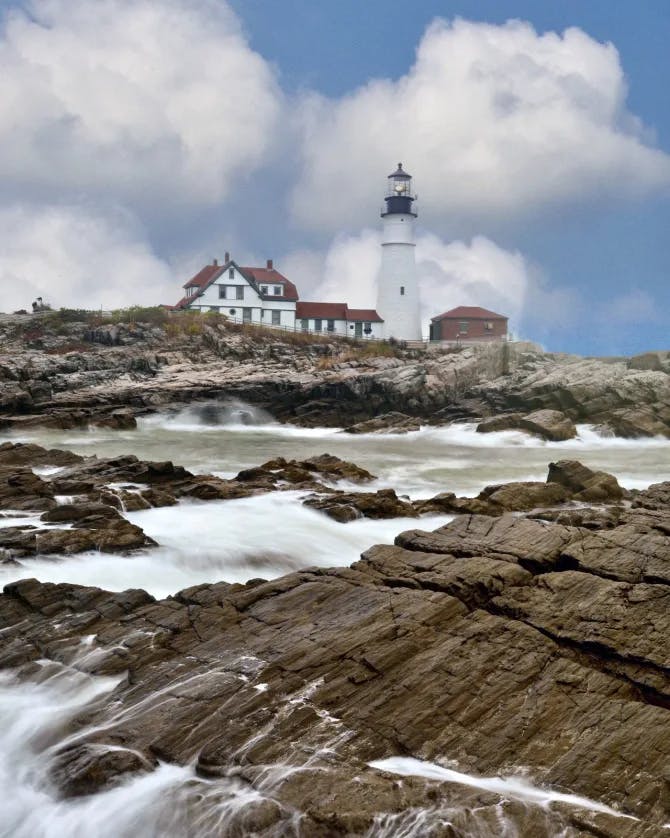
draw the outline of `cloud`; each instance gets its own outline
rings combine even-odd
[[[502,26],[456,20],[452,24],[438,19],[427,30],[417,49],[416,62],[406,75],[395,81],[378,79],[339,99],[308,95],[301,106],[303,170],[291,201],[296,220],[307,227],[325,230],[364,224],[374,211],[381,178],[400,158],[415,177],[424,217],[485,219],[493,217],[526,216],[539,208],[615,196],[637,196],[670,185],[670,156],[647,144],[648,131],[625,109],[626,83],[617,52],[613,44],[601,44],[577,28],[538,34],[530,24],[513,20]]]
[[[161,302],[175,303],[181,281],[175,279],[168,265],[152,253],[146,241],[144,232],[129,215],[121,210],[103,216],[81,206],[21,206],[0,210],[0,228],[4,231],[2,248],[0,252],[0,286],[3,290],[1,310],[29,309],[34,297],[41,296],[55,308],[68,307],[93,309],[125,307],[135,304],[155,305]]]
[[[165,208],[172,204],[215,203],[229,195],[233,182],[261,165],[272,150],[283,99],[269,65],[246,44],[237,20],[225,2],[205,0],[32,0],[27,12],[17,8],[6,13],[0,48],[0,173],[6,194],[57,197],[60,201],[65,193],[103,194],[144,207]]]
[[[661,310],[650,294],[646,291],[636,288],[617,296],[603,303],[600,314],[601,323],[609,325],[633,324],[638,325],[648,322],[659,322],[661,314]]]
[[[562,308],[564,303],[544,287],[541,275],[520,252],[506,250],[484,236],[476,236],[469,243],[461,241],[445,242],[432,233],[417,236],[416,256],[424,331],[430,318],[459,305],[474,305],[492,309],[510,317],[513,326],[518,328],[526,318],[528,301],[533,301],[529,321],[545,319],[537,310],[549,311],[553,304]],[[356,235],[336,237],[323,259],[322,281],[312,292],[312,299],[328,301],[345,301],[354,307],[370,307],[375,305],[381,264],[381,233],[367,229]],[[303,287],[298,285],[304,299]]]
[[[373,306],[376,300],[377,276],[381,263],[381,237],[379,232],[366,229],[355,235],[336,237],[323,258],[320,283],[314,290],[314,299],[329,302],[346,302],[352,307],[364,308]]]

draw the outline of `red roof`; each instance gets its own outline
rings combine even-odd
[[[480,307],[472,306],[460,306],[432,318],[432,323],[444,319],[462,319],[507,320],[509,319],[505,316]]]
[[[270,268],[240,267],[232,259],[222,265],[214,264],[207,265],[203,268],[182,287],[187,288],[197,288],[196,292],[190,296],[183,297],[173,308],[178,309],[184,307],[195,299],[216,279],[230,267],[235,267],[256,291],[262,299],[271,300],[281,299],[293,302],[298,300],[299,296],[295,285],[276,270]],[[270,285],[281,285],[283,289],[283,295],[261,294],[259,283]]]
[[[348,309],[348,315],[347,319],[351,321],[383,322],[383,320],[375,310],[367,309]]]
[[[306,302],[298,302],[296,308],[296,317],[301,318],[321,318],[346,320],[347,307],[346,303]]]
[[[349,309],[346,303],[308,302],[298,302],[296,309],[296,318],[305,318],[336,319],[340,320],[355,321],[383,322],[381,318],[376,311],[365,309]]]
[[[193,287],[203,288],[207,285],[214,279],[222,273],[225,267],[217,264],[210,264],[201,269],[196,275],[183,285],[184,288]]]
[[[297,301],[299,297],[296,286],[289,280],[276,270],[272,268],[240,267],[239,270],[249,278],[258,286],[262,284],[266,285],[281,284],[284,288],[282,299],[293,301]],[[278,299],[274,294],[261,295],[265,299]],[[256,288],[260,292],[260,288]]]

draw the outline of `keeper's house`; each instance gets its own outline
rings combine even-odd
[[[460,306],[431,319],[430,328],[430,341],[461,341],[506,340],[508,332],[508,318],[504,316],[480,307]]]
[[[220,265],[216,260],[203,268],[184,285],[185,295],[173,308],[178,309],[216,312],[246,323],[283,326],[291,329],[295,327],[295,312],[298,295],[295,285],[273,268],[272,260],[268,260],[265,268],[243,267],[236,264],[226,252],[224,263]]]
[[[223,265],[215,261],[203,268],[183,286],[186,294],[172,309],[219,313],[233,320],[245,323],[281,327],[288,329],[361,338],[382,338],[383,321],[375,310],[350,309],[346,303],[301,302],[295,285],[275,269],[272,260],[268,260],[264,268],[240,266],[226,252]]]

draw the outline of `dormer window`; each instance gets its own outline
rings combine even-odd
[[[273,292],[275,296],[281,296],[282,294],[282,286],[280,285],[278,286],[274,286],[273,288]]]
[[[266,285],[261,285],[260,288],[261,293],[265,295],[268,295],[269,291],[269,287]]]

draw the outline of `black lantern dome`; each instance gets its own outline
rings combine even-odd
[[[412,178],[410,174],[403,170],[402,163],[398,163],[396,171],[390,174],[387,179],[388,183],[387,193],[385,198],[386,208],[382,213],[382,217],[392,214],[409,214],[416,217],[416,212],[413,211],[412,205],[416,197],[412,192]]]

